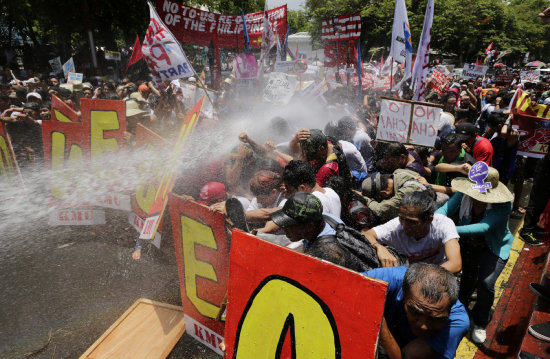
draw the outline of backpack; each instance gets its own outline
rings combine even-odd
[[[378,268],[382,267],[375,248],[368,241],[362,233],[342,223],[339,223],[329,216],[323,215],[323,219],[327,223],[336,231],[336,235],[327,235],[319,237],[309,245],[308,251],[316,251],[315,247],[319,247],[330,244],[335,244],[342,248],[347,252],[346,265],[349,269],[359,272],[367,271],[374,268]],[[399,266],[408,266],[408,261],[407,257],[401,254],[391,246],[385,246],[388,251],[396,258]]]

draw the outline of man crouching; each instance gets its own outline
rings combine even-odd
[[[469,320],[465,307],[458,300],[459,285],[455,277],[445,269],[435,264],[416,263],[409,267],[393,267],[373,269],[364,273],[368,276],[386,281],[388,285],[384,315],[380,333],[381,358],[387,357],[391,359],[398,358],[443,358],[450,359],[454,358],[457,347],[469,328]]]

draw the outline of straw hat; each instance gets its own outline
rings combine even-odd
[[[125,104],[126,104],[126,115],[127,117],[145,114],[148,111],[141,110],[137,101],[133,99],[131,100],[127,100]]]
[[[491,187],[484,192],[478,189],[475,189],[476,183],[468,178],[454,178],[451,183],[452,188],[469,196],[479,201],[487,203],[503,203],[513,201],[514,196],[503,183],[499,182],[499,174],[496,169],[487,166],[488,169],[486,178],[482,182],[491,184]],[[481,162],[476,162],[470,171],[470,175],[476,165]]]

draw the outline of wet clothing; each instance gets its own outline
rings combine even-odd
[[[461,177],[467,177],[461,173],[457,172],[451,172],[445,173],[441,172],[437,172],[435,183],[437,185],[447,186],[451,186],[451,182],[454,178]],[[453,165],[457,165],[459,166],[466,163],[473,165],[476,161],[472,156],[463,149],[462,148],[459,155],[454,161],[450,163],[445,160],[443,156],[440,159],[438,163],[444,163]]]
[[[382,280],[388,283],[388,287],[384,312],[384,316],[390,331],[400,348],[404,347],[410,342],[416,338],[409,326],[404,306],[404,300],[402,287],[405,274],[407,267],[387,267],[374,269],[363,273],[368,276]],[[424,340],[430,347],[438,353],[437,358],[454,359],[457,347],[462,339],[466,334],[469,328],[469,320],[468,315],[464,306],[459,300],[451,308],[448,322],[446,326],[432,335],[432,336]]]
[[[488,165],[492,167],[492,163],[493,155],[494,151],[491,142],[487,139],[477,135],[473,147],[472,145],[471,153],[473,157],[474,157],[476,161],[483,161]]]

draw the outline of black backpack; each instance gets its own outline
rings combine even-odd
[[[323,219],[336,231],[336,235],[327,235],[319,237],[309,245],[306,253],[312,254],[324,252],[319,250],[321,246],[332,245],[336,245],[345,251],[346,260],[346,267],[357,272],[363,272],[372,269],[382,267],[375,248],[367,240],[362,233],[342,223],[339,223],[332,218],[324,215]],[[407,257],[401,254],[394,248],[390,246],[385,246],[388,251],[396,258],[399,266],[408,266],[408,261]],[[314,256],[331,261],[329,258],[322,258],[322,256],[316,255]]]

